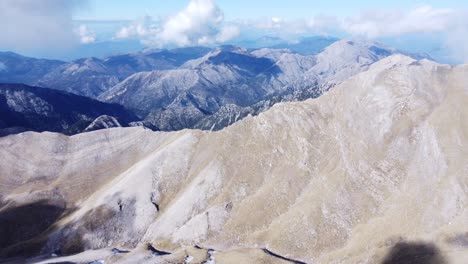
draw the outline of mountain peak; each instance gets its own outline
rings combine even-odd
[[[216,48],[208,53],[204,56],[187,62],[182,67],[189,68],[195,68],[205,64],[212,64],[216,65],[225,64],[242,64],[248,62],[252,63],[251,59],[256,59],[256,57],[250,53],[249,53],[247,49],[231,45],[225,45]],[[251,65],[252,67],[257,66],[255,65]]]
[[[325,49],[324,53],[329,54],[339,54],[343,55],[346,54],[356,56],[365,53],[373,53],[377,56],[387,56],[395,52],[395,49],[388,47],[381,43],[363,39],[349,38],[350,39],[345,39],[337,41],[329,46]]]

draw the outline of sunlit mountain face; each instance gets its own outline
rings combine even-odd
[[[453,0],[412,3],[405,1],[380,2],[331,0],[319,3],[308,1],[143,0],[137,1],[93,0],[1,0],[0,5],[0,263],[203,263],[418,264],[467,264],[468,254],[467,234],[468,204],[468,107],[468,3]]]

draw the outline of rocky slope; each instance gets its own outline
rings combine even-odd
[[[47,131],[58,132],[66,134],[73,134],[82,132],[95,130],[107,127],[122,126],[127,126],[129,122],[135,121],[136,117],[130,112],[120,105],[104,103],[88,98],[56,90],[19,84],[0,84],[0,136],[21,131]],[[102,115],[106,115],[108,120],[113,118],[114,122],[107,122],[105,127]]]
[[[246,119],[218,132],[187,130],[172,133],[154,132],[140,128],[116,128],[68,137],[51,133],[26,133],[0,138],[0,249],[3,257],[44,255],[47,259],[52,252],[62,256],[86,251],[76,256],[49,259],[43,262],[89,262],[100,259],[108,263],[184,263],[184,258],[196,263],[213,260],[217,263],[381,263],[439,263],[462,264],[467,258],[466,220],[468,216],[468,151],[468,66],[448,66],[397,55],[374,63],[368,71],[358,74],[319,98],[303,102],[278,104],[256,117]],[[10,229],[7,223],[15,223],[17,229]]]
[[[175,70],[138,73],[128,78],[100,96],[101,100],[119,103],[134,111],[143,119],[146,126],[156,130],[172,131],[188,128],[213,129],[217,130],[232,124],[235,120],[239,120],[250,114],[254,115],[267,109],[277,102],[296,101],[317,97],[334,85],[357,73],[365,70],[373,63],[394,53],[395,51],[375,43],[362,42],[353,42],[344,39],[333,44],[316,56],[305,56],[285,50],[265,49],[250,51],[230,46],[220,48],[209,53],[204,57],[187,62],[180,68]]]

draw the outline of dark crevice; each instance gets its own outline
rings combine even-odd
[[[275,253],[265,248],[261,249],[267,254],[274,257],[290,262],[296,264],[307,264],[307,263],[300,261],[288,258]]]
[[[123,209],[123,204],[121,200],[118,201],[119,211],[121,212]]]
[[[155,207],[158,212],[159,212],[160,208],[158,204],[154,202],[151,203],[155,206]]]
[[[230,202],[226,204],[225,207],[226,211],[230,212],[230,210],[231,212],[233,208],[233,204],[234,203]]]
[[[159,205],[157,201],[154,193],[151,193],[150,202],[151,200],[151,202],[155,207],[158,212],[160,211],[160,209]]]
[[[113,254],[115,255],[122,254],[126,254],[131,252],[127,250],[121,250],[117,248],[113,248],[112,251]]]
[[[172,253],[163,251],[157,249],[153,246],[150,244],[148,244],[147,247],[148,250],[151,251],[152,255],[156,256],[160,256],[169,255]]]

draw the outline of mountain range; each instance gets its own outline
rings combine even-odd
[[[12,52],[0,52],[0,83],[21,83],[25,84],[34,85],[41,78],[46,74],[52,71],[58,67],[64,64],[65,62],[55,60],[41,59],[26,57],[20,55]]]
[[[220,131],[185,130],[172,132],[156,132],[140,127],[107,129],[71,136],[49,133],[28,132],[0,138],[0,256],[7,261],[22,263],[342,263],[440,263],[463,264],[467,258],[466,220],[468,216],[467,153],[468,137],[468,65],[441,65],[426,59],[418,60],[397,53],[373,63],[371,50],[356,57],[358,63],[343,58],[347,67],[319,59],[342,50],[333,49],[312,61],[314,81],[335,85],[320,97],[298,102],[282,102],[255,116],[246,118]],[[237,49],[216,50],[176,71],[187,71],[187,77],[197,72],[214,74],[219,67],[226,71],[226,82],[213,78],[200,80],[198,75],[179,81],[198,85],[216,81],[228,88],[242,77],[279,82],[281,65],[276,61],[267,73],[253,65],[240,64],[237,59],[270,63],[272,58],[290,53],[257,55]],[[351,71],[359,71],[347,79],[329,77],[344,77]],[[240,70],[248,68],[252,76]],[[225,58],[237,63],[226,64]],[[358,44],[348,42],[345,47]]]
[[[0,64],[5,65],[3,82],[12,83],[22,83],[64,91],[100,100],[104,102],[120,104],[137,117],[132,126],[138,125],[161,131],[173,131],[188,128],[194,128],[206,130],[219,130],[236,122],[250,115],[257,115],[279,102],[299,101],[319,96],[329,89],[357,73],[367,70],[370,65],[390,55],[403,52],[385,46],[381,44],[362,40],[342,40],[319,38],[311,38],[301,44],[318,41],[318,45],[333,43],[314,55],[301,54],[290,49],[265,48],[257,49],[247,49],[234,46],[223,46],[213,49],[198,47],[163,50],[150,49],[139,52],[112,56],[100,59],[96,58],[84,58],[68,63],[55,61],[32,59],[9,53],[0,53]],[[29,72],[19,67],[12,67],[13,65],[33,65]]]
[[[129,123],[137,119],[135,115],[120,105],[101,102],[93,99],[56,90],[45,88],[28,86],[23,84],[0,84],[0,136],[26,131],[48,131],[57,132],[69,135],[108,127],[123,126],[128,126]]]
[[[348,41],[339,41],[331,45],[318,55],[307,56],[294,53],[289,50],[261,49],[252,51],[232,46],[218,48],[198,59],[188,61],[177,69],[173,70],[145,72],[134,74],[102,94],[99,98],[104,101],[122,104],[143,119],[144,125],[155,130],[171,131],[186,128],[212,129],[219,130],[251,114],[256,114],[281,101],[294,101],[317,97],[334,85],[357,73],[365,70],[373,63],[396,52],[373,43],[355,43]]]
[[[95,98],[129,76],[135,73],[144,71],[173,69],[178,67],[188,60],[197,58],[208,52],[209,48],[189,48],[169,50],[147,50],[140,52],[130,54],[116,55],[102,59],[94,58],[85,58],[64,64],[43,76],[36,82],[40,86],[47,87],[66,91],[81,95]]]

